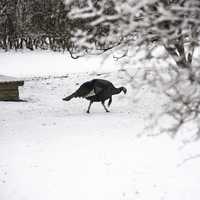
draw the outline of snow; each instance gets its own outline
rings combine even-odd
[[[53,53],[49,51],[44,51],[42,54],[40,50],[35,52],[27,51],[22,51],[18,52],[13,51],[9,52],[0,52],[0,74],[9,76],[22,77],[43,76],[54,75],[58,75],[58,76],[69,73],[92,72],[108,72],[116,70],[116,63],[111,59],[107,59],[104,66],[102,64],[103,60],[102,57],[93,56],[83,57],[78,59],[71,59],[67,52],[61,53],[55,52]],[[117,67],[120,68],[120,66]]]
[[[19,77],[18,79],[13,77],[0,75],[0,83],[9,82],[11,82],[20,81]]]
[[[162,98],[155,95],[151,90],[144,88],[140,93],[140,101],[135,102],[130,99],[134,94],[129,85],[125,85],[128,89],[127,95],[121,94],[114,97],[109,113],[105,112],[100,103],[94,103],[91,108],[91,114],[85,113],[88,105],[87,101],[83,99],[73,99],[68,102],[62,101],[63,97],[70,94],[83,82],[96,77],[110,80],[117,86],[123,85],[123,80],[119,79],[117,72],[97,74],[84,72],[94,72],[87,63],[92,63],[101,71],[105,72],[104,66],[99,69],[99,60],[83,60],[71,60],[64,54],[52,53],[48,52],[44,53],[39,52],[33,53],[29,52],[17,53],[0,53],[0,74],[15,75],[26,79],[24,86],[20,88],[20,95],[24,102],[0,102],[1,111],[0,124],[0,200],[7,200],[62,200],[66,199],[75,200],[83,199],[88,200],[129,200],[133,199],[144,200],[199,200],[200,175],[199,142],[184,146],[180,140],[172,139],[165,134],[158,136],[149,136],[152,132],[143,128],[148,124],[147,117],[152,110],[159,111]],[[109,72],[113,70],[115,66],[110,66]],[[66,63],[70,63],[65,70]],[[53,67],[56,62],[58,67]],[[38,75],[42,77],[34,77]],[[59,77],[56,75],[64,75]]]

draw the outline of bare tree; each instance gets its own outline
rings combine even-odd
[[[1,0],[0,3],[0,49],[3,49],[7,51],[11,49],[21,49],[26,48],[32,50],[39,48],[44,49],[50,49],[56,51],[63,51],[67,50],[70,46],[70,27],[72,26],[67,16],[68,11],[65,5],[64,0],[19,0]]]
[[[173,119],[173,124],[167,129],[173,136],[187,124],[191,122],[196,124],[195,132],[198,137],[200,134],[200,68],[197,55],[195,58],[195,50],[199,48],[200,25],[200,0],[120,0],[116,1],[110,0],[86,0],[88,1],[79,0],[75,1],[65,1],[72,11],[69,14],[70,19],[74,21],[74,28],[72,31],[72,36],[73,48],[71,52],[72,55],[79,56],[89,52],[104,52],[111,49],[115,51],[121,49],[131,49],[132,52],[136,53],[140,50],[146,51],[144,59],[154,59],[153,49],[163,47],[165,51],[158,59],[169,61],[168,66],[165,70],[165,72],[161,72],[162,66],[152,69],[153,78],[149,79],[148,74],[144,75],[146,80],[154,85],[161,86],[163,93],[168,97],[170,102],[165,106],[165,113]],[[126,57],[128,51],[124,51],[122,55],[114,58],[118,59]],[[128,57],[129,62],[134,57]]]

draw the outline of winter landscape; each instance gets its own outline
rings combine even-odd
[[[78,72],[79,66],[90,62],[75,60],[70,61],[76,63],[72,69],[65,67],[71,58],[64,54],[48,53],[34,53],[1,53],[0,73],[25,79],[25,85],[20,88],[20,97],[26,102],[0,102],[1,109],[0,124],[0,149],[1,160],[0,165],[0,195],[2,200],[65,199],[122,199],[188,199],[199,199],[199,181],[200,175],[199,170],[200,162],[198,158],[185,161],[189,158],[197,156],[199,151],[199,141],[183,147],[182,140],[174,139],[165,134],[158,136],[148,136],[144,129],[147,122],[148,114],[157,109],[160,101],[149,89],[141,92],[139,102],[133,103],[130,97],[134,92],[130,88],[126,96],[122,94],[114,97],[110,113],[106,113],[99,103],[94,104],[90,114],[85,113],[89,102],[83,99],[75,99],[68,102],[61,101],[63,97],[72,92],[82,83],[97,77],[109,80],[119,87],[124,81],[118,78],[118,73],[113,71],[105,72],[98,76],[88,69],[84,72]],[[57,73],[63,72],[63,76],[49,76],[56,68],[50,64],[52,57],[57,66],[61,67]],[[28,66],[30,71],[20,76],[22,66]],[[43,69],[47,73],[39,76],[39,69]],[[27,57],[27,62],[22,58]],[[14,69],[8,67],[14,65]],[[71,74],[71,70],[77,72]]]
[[[1,0],[0,5],[0,84],[3,78],[4,84],[0,86],[0,92],[9,90],[7,83],[11,80],[24,81],[24,85],[19,87],[19,100],[0,101],[0,200],[137,200],[200,200],[200,149],[199,145],[200,127],[200,69],[199,65],[200,5],[199,0],[164,0],[160,1],[156,0],[121,0],[117,1],[109,0],[68,0],[45,0],[41,1],[33,0],[28,1],[20,0]],[[87,91],[75,92],[82,84],[94,79],[101,79],[110,81],[117,88],[103,88],[101,80],[96,82]],[[86,113],[89,103],[86,99],[99,98],[102,91],[108,91],[113,94],[112,101],[106,97],[106,102],[94,102],[91,107],[90,113]]]

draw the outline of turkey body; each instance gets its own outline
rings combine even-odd
[[[112,95],[114,95],[119,94],[122,90],[125,94],[127,91],[125,87],[121,87],[117,88],[109,81],[102,79],[93,79],[93,80],[85,82],[73,93],[71,95],[64,98],[63,99],[64,101],[68,101],[72,99],[73,98],[81,97],[86,99],[90,101],[90,103],[88,107],[87,112],[88,113],[90,112],[90,108],[93,102],[101,102],[106,112],[110,112],[109,111],[104,104],[107,99],[109,99],[108,106],[110,106],[112,102]]]

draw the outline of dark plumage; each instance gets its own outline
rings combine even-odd
[[[126,95],[127,90],[125,87],[121,87],[117,88],[109,81],[101,79],[93,79],[93,80],[83,83],[76,91],[69,96],[68,96],[62,99],[65,101],[68,101],[72,99],[73,98],[80,97],[85,98],[90,101],[90,103],[88,107],[87,112],[88,113],[90,112],[90,108],[93,102],[101,102],[106,112],[109,112],[104,103],[107,99],[109,99],[108,104],[108,106],[110,106],[112,102],[112,95],[114,95],[119,94],[122,90]]]

